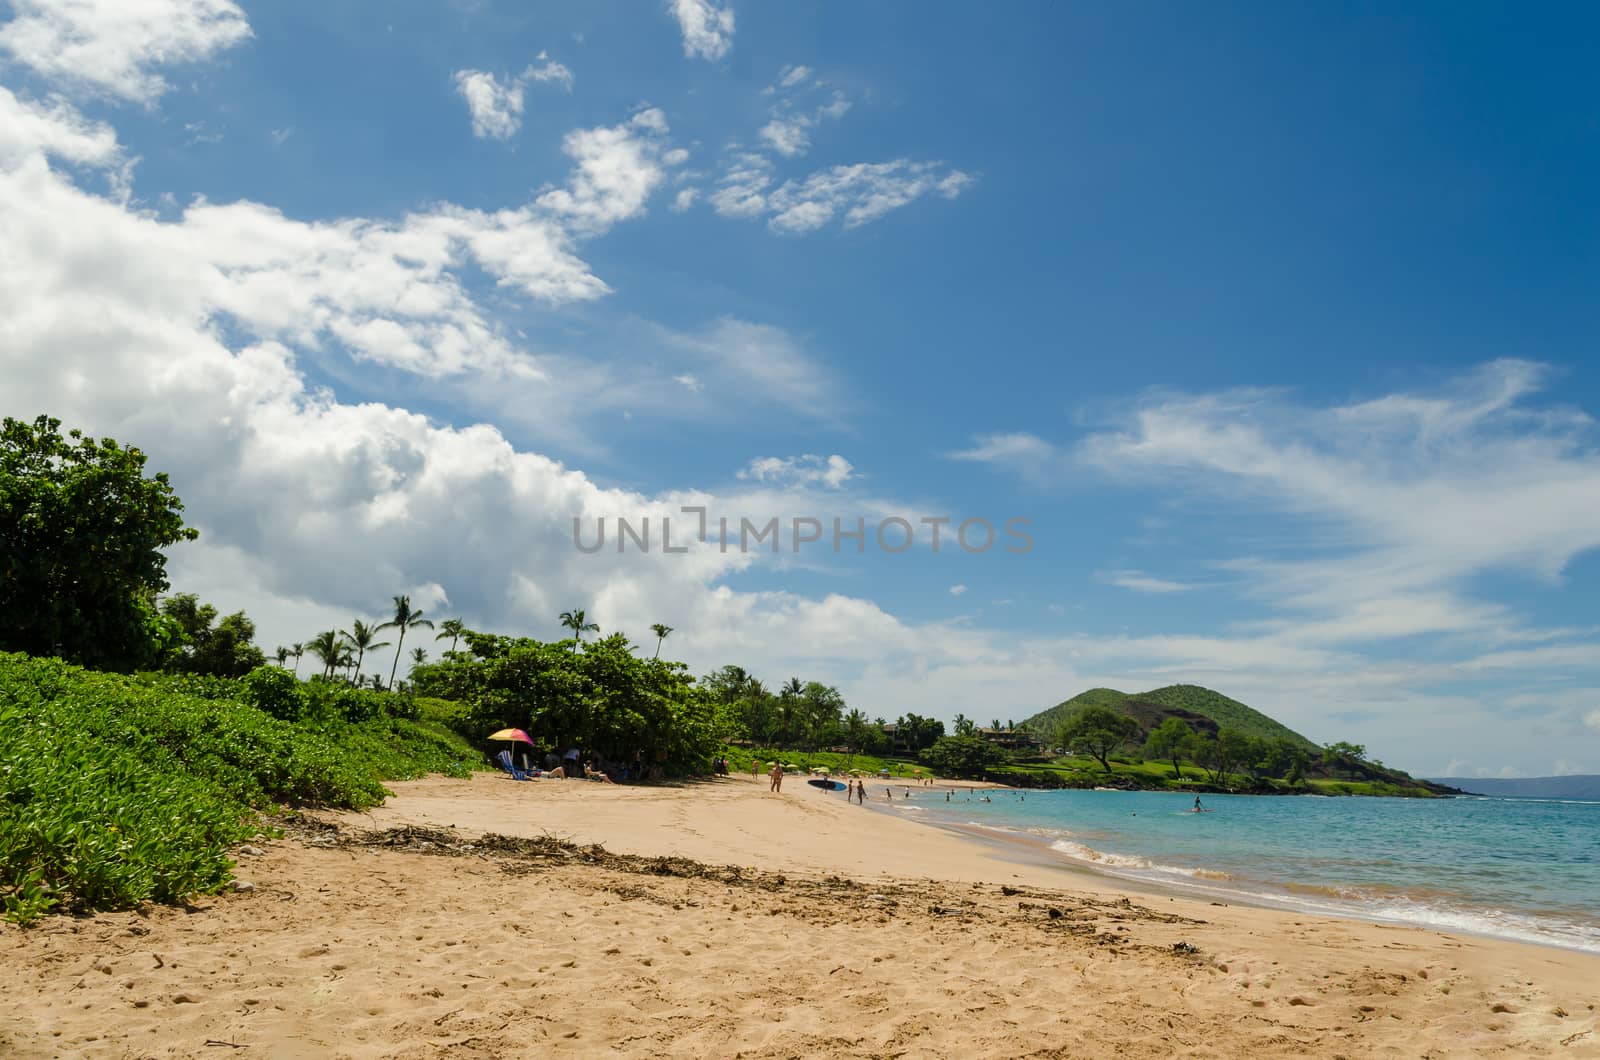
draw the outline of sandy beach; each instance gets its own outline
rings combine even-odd
[[[1119,883],[829,797],[792,779],[780,796],[746,776],[660,789],[556,781],[521,784],[485,775],[398,784],[388,804],[368,814],[320,815],[238,857],[244,890],[174,908],[48,920],[38,928],[0,930],[7,989],[0,999],[0,1056],[498,1057],[544,1053],[749,1056],[1600,1056],[1600,959],[1577,952],[1129,891]]]

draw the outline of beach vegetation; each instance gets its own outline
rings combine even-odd
[[[553,643],[467,631],[463,634],[471,651],[452,653],[438,662],[413,667],[409,685],[420,695],[462,704],[456,723],[467,737],[480,741],[496,729],[515,727],[526,730],[538,754],[559,753],[572,745],[611,761],[630,763],[637,758],[653,771],[665,775],[708,772],[723,738],[715,702],[679,662],[639,657],[624,634],[613,634],[591,642],[566,641]]]
[[[371,807],[385,797],[383,782],[439,772],[463,777],[480,756],[468,743],[441,726],[407,717],[400,697],[387,697],[398,706],[352,721],[335,711],[305,707],[281,680],[293,675],[265,666],[240,679],[154,673],[128,676],[84,670],[61,660],[0,653],[0,903],[9,919],[26,922],[53,910],[129,908],[147,902],[172,902],[221,889],[233,878],[229,847],[270,830],[260,812],[284,806]],[[275,703],[276,713],[256,704]]]

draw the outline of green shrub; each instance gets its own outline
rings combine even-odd
[[[286,693],[299,693],[263,668],[225,686],[210,680],[122,677],[85,671],[56,660],[0,653],[0,904],[6,916],[24,923],[52,909],[124,908],[147,901],[176,902],[191,894],[215,892],[232,877],[226,848],[264,830],[257,811],[280,803],[358,809],[378,804],[386,794],[381,781],[442,772],[462,777],[482,759],[467,742],[437,724],[387,716],[379,693],[330,698],[340,709],[328,718],[287,721],[252,704],[260,701],[285,711]],[[207,698],[229,686],[239,698]],[[359,722],[346,721],[344,711],[367,715]]]
[[[262,666],[254,669],[241,679],[240,699],[280,720],[294,720],[300,716],[304,704],[304,698],[300,691],[300,684],[292,674],[282,668],[274,666]]]

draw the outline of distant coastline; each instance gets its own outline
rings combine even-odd
[[[1522,778],[1487,778],[1445,777],[1427,778],[1433,783],[1457,788],[1468,794],[1508,797],[1535,798],[1558,798],[1600,801],[1600,774]]]

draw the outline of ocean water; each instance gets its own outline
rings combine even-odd
[[[1192,794],[1108,791],[990,792],[991,803],[958,791],[947,804],[942,791],[912,789],[912,799],[885,803],[879,790],[870,790],[877,808],[911,816],[921,821],[1030,841],[1053,856],[1109,874],[1226,899],[1530,941],[1600,953],[1600,802],[1473,797],[1430,800],[1373,798],[1202,796],[1209,813],[1191,813]]]

